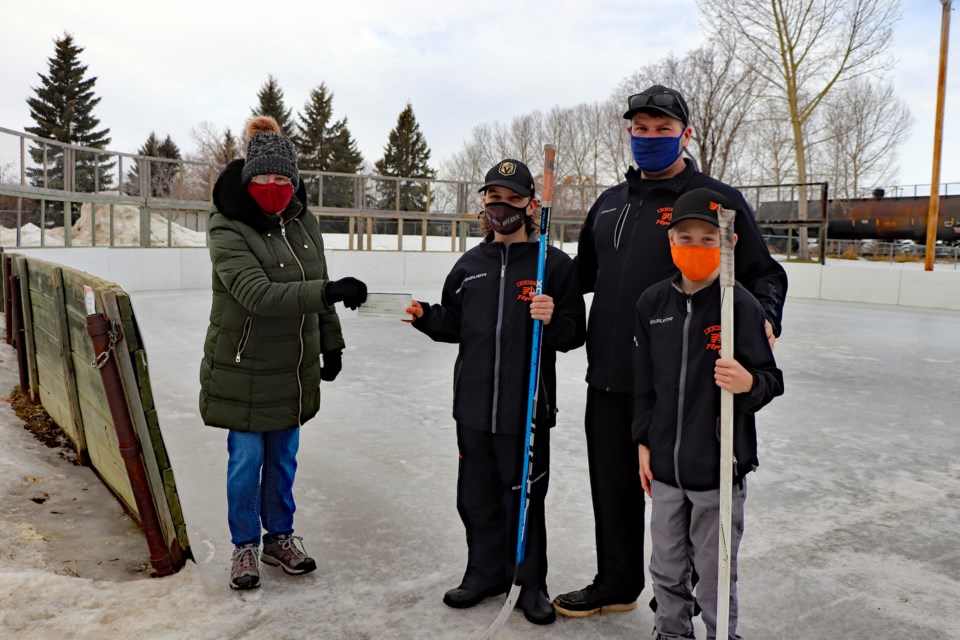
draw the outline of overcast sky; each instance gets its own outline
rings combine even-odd
[[[473,126],[556,105],[566,106],[607,98],[624,76],[672,52],[680,55],[704,42],[693,0],[593,0],[445,2],[410,0],[351,0],[342,2],[276,3],[236,1],[97,2],[4,0],[0,28],[0,126],[20,131],[31,124],[26,102],[53,52],[53,39],[68,30],[85,50],[80,59],[97,78],[96,93],[103,98],[95,113],[112,131],[111,149],[133,153],[153,130],[162,136],[169,133],[185,152],[193,148],[190,130],[204,120],[240,131],[256,100],[256,92],[271,73],[279,80],[289,109],[301,110],[311,88],[323,81],[334,94],[335,117],[348,116],[350,129],[368,163],[377,160],[400,111],[410,101],[433,153],[433,166],[460,148]],[[896,29],[892,53],[898,58],[894,79],[898,95],[907,101],[915,118],[913,133],[902,150],[898,180],[901,184],[930,183],[941,12],[939,0],[904,0],[904,17]],[[955,33],[948,73],[942,182],[960,182],[960,106],[958,37]]]

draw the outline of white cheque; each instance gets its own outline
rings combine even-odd
[[[406,293],[368,293],[366,301],[358,308],[358,315],[370,317],[380,317],[409,318],[410,314],[405,310],[412,305],[412,294]]]

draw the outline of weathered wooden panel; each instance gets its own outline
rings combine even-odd
[[[124,505],[135,517],[139,518],[136,502],[126,469],[122,462],[116,454],[116,445],[111,446],[107,442],[94,438],[90,438],[88,433],[88,450],[92,467],[114,494],[122,501]]]
[[[136,378],[138,382],[142,407],[146,411],[153,409],[154,405],[152,389],[147,372],[146,353],[140,349],[131,354],[135,359],[135,368]]]
[[[46,332],[51,337],[57,335],[59,324],[56,314],[54,298],[43,293],[32,291],[30,292],[31,306],[31,311],[33,318],[33,327],[35,332],[42,331]]]
[[[31,276],[29,285],[31,292],[37,292],[51,299],[56,287],[53,274],[54,270],[59,268],[58,265],[40,260],[34,260],[32,259],[28,261]]]
[[[54,272],[54,300],[58,325],[58,335],[61,346],[61,359],[63,367],[66,396],[70,409],[70,415],[80,441],[77,448],[80,455],[81,462],[85,461],[86,449],[85,437],[83,435],[83,427],[78,388],[76,382],[76,376],[69,327],[70,320],[66,311],[62,278],[62,270],[58,267]]]
[[[86,445],[79,406],[73,360],[70,356],[70,343],[66,325],[67,320],[62,310],[63,304],[58,295],[51,299],[33,290],[30,297],[34,313],[34,336],[38,373],[39,398],[41,403],[54,420],[64,431],[74,444],[81,462],[86,462]],[[51,329],[57,333],[53,336]]]
[[[139,338],[139,333],[136,327],[132,305],[128,295],[120,289],[121,294],[116,297],[118,309],[128,343],[127,349],[132,353],[142,348]]]
[[[145,416],[154,450],[157,460],[158,468],[163,469],[171,468],[167,455],[160,430],[158,416],[156,410],[145,411]]]
[[[138,333],[131,303],[127,294],[121,289],[115,288],[100,292],[107,317],[114,321],[123,320],[124,340],[117,348],[118,353],[124,345],[129,350],[128,357],[117,356],[117,363],[121,374],[128,406],[135,431],[143,449],[143,457],[159,521],[169,548],[174,539],[178,540],[180,550],[189,550],[189,544],[185,537],[181,540],[176,525],[184,523],[173,477],[173,470],[167,466],[161,467],[159,462],[168,460],[159,429],[152,434],[142,399],[149,401],[149,409],[153,409],[152,393],[150,388],[146,354],[134,345],[141,344],[136,340],[132,340]],[[173,561],[179,565],[183,560],[177,556]]]
[[[189,541],[187,537],[185,524],[177,491],[172,468],[163,469],[164,485],[164,489],[171,512],[171,516],[176,525],[176,533],[181,549],[185,550],[189,549]]]
[[[24,324],[25,346],[27,364],[28,370],[29,390],[21,390],[34,401],[38,401],[37,388],[37,369],[33,335],[33,324],[29,290],[29,269],[27,265],[28,259],[24,256],[18,256],[14,262],[14,273],[20,277],[21,298]]]
[[[62,421],[69,421],[70,411],[61,401],[64,391],[41,385],[39,388],[39,399],[44,409],[55,423],[62,426]],[[63,429],[75,447],[77,445],[76,438],[76,432],[63,427]]]
[[[114,358],[120,372],[128,408],[141,447],[150,490],[166,545],[176,568],[181,567],[190,548],[170,461],[166,451],[154,403],[147,356],[142,347],[133,307],[126,293],[115,284],[82,272],[39,260],[19,256],[10,269],[21,277],[24,300],[25,327],[29,343],[28,359],[31,363],[31,387],[51,416],[75,442],[83,457],[132,513],[139,518],[135,499],[124,461],[119,452],[116,430],[99,371],[93,365],[96,355],[86,329],[87,312],[83,292],[84,285],[94,288],[97,311],[104,313],[121,328],[122,336],[109,357]]]

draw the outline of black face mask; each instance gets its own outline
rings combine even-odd
[[[509,235],[515,232],[524,225],[526,217],[526,207],[515,207],[504,202],[494,202],[485,205],[484,213],[491,227],[498,233],[502,235]]]

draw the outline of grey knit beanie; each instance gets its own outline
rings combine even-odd
[[[263,116],[257,116],[249,121],[246,128],[248,140],[246,159],[241,175],[243,184],[247,185],[254,176],[268,174],[276,174],[288,177],[291,181],[295,193],[298,187],[299,177],[296,152],[290,139],[282,135],[275,119]]]

